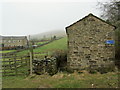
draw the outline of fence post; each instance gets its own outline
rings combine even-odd
[[[9,59],[10,70],[11,69],[12,71],[11,64],[11,59]]]
[[[32,66],[33,60],[33,50],[32,43],[30,43],[30,35],[29,38],[29,47],[30,59],[30,75],[32,75],[33,69],[33,64]]]
[[[27,56],[25,56],[25,61],[27,66]]]
[[[14,56],[14,61],[15,71],[15,75],[17,75],[17,68],[16,57],[16,53]]]
[[[4,67],[3,69],[4,69],[3,75],[5,76],[5,71],[6,73],[5,68],[5,64],[3,63]],[[5,59],[5,56],[3,56],[3,61],[4,63]]]

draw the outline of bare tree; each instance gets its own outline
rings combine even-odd
[[[105,19],[109,22],[115,25],[120,27],[120,0],[111,0],[108,2],[103,2],[105,3],[98,2],[98,4],[100,7],[99,8],[101,9],[102,13],[101,12],[101,17]]]

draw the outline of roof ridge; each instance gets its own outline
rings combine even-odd
[[[90,16],[92,16],[102,21],[103,22],[104,22],[110,25],[111,26],[115,27],[116,30],[116,26],[113,25],[100,18],[91,13],[89,13],[89,14],[81,19],[70,25],[65,28],[67,28],[72,26],[78,22],[79,22],[86,18]]]

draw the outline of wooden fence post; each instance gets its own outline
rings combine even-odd
[[[14,55],[14,60],[15,72],[16,76],[17,74],[17,66],[16,59],[16,55]]]
[[[25,61],[27,66],[27,56],[25,56]]]
[[[33,48],[31,44],[30,45],[30,75],[32,75],[33,69],[33,64],[32,66],[33,60]]]
[[[11,65],[11,59],[9,59],[9,65],[11,70],[12,70]]]
[[[30,34],[29,37],[29,43],[28,41],[29,48],[30,60],[30,75],[32,75],[33,69],[33,64],[32,66],[33,60],[33,50],[32,43],[30,41]]]
[[[4,69],[3,76],[5,76],[5,71],[6,73],[5,68],[5,64],[3,63],[4,67],[2,68]],[[3,56],[3,62],[5,61],[5,56]]]

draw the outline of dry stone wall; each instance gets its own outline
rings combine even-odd
[[[55,75],[53,74],[57,73],[57,62],[56,58],[46,58],[42,60],[36,59],[34,59],[33,64],[34,68],[34,72],[38,74],[45,74],[46,73],[50,75]]]

